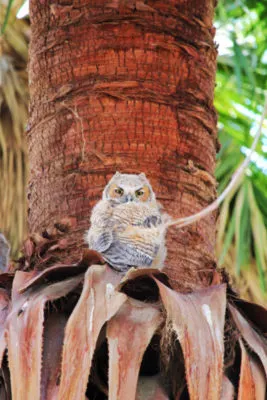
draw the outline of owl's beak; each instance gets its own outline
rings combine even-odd
[[[134,199],[133,195],[129,194],[126,196],[126,202],[132,202]]]

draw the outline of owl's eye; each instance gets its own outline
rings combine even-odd
[[[122,196],[124,192],[125,191],[121,188],[116,188],[115,191],[115,193],[119,195],[120,196]]]
[[[136,197],[140,197],[144,195],[144,191],[140,189],[135,192]]]

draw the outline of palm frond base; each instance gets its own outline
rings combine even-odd
[[[177,293],[170,286],[167,276],[157,270],[147,269],[140,270],[132,269],[124,276],[110,268],[96,252],[85,250],[80,262],[60,264],[60,253],[68,244],[72,221],[64,221],[49,232],[31,236],[24,244],[24,256],[19,260],[18,267],[11,266],[10,271],[0,275],[0,299],[1,303],[0,326],[0,360],[1,364],[0,387],[0,399],[45,399],[49,400],[102,399],[118,400],[211,399],[232,399],[238,395],[238,399],[265,399],[267,376],[267,311],[262,307],[243,301],[236,296],[227,283],[224,275],[215,270],[212,285],[208,288],[190,293]]]

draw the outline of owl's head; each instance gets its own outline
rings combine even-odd
[[[122,174],[117,172],[111,179],[105,188],[103,192],[103,199],[112,201],[116,204],[120,204],[130,202],[147,202],[155,200],[155,195],[149,182],[144,173],[138,175],[132,174]]]

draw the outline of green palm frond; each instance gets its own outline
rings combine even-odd
[[[219,4],[217,11],[217,26],[219,31],[228,36],[227,48],[222,49],[218,59],[217,84],[215,100],[215,105],[219,114],[219,137],[222,147],[218,157],[216,176],[219,182],[218,192],[223,190],[242,161],[253,140],[253,133],[258,124],[264,101],[264,94],[267,88],[267,52],[266,48],[267,26],[267,8],[267,1],[259,3],[248,1],[231,2],[227,0],[224,4]],[[228,198],[222,206],[218,230],[217,246],[220,265],[225,265],[231,269],[237,283],[241,282],[240,286],[250,287],[248,296],[257,297],[256,291],[267,294],[267,261],[266,254],[267,244],[266,240],[267,228],[267,120],[264,125],[261,139],[258,144],[255,154],[245,176],[237,189]],[[244,276],[248,276],[249,269],[256,282],[251,295],[251,286],[244,284]]]

